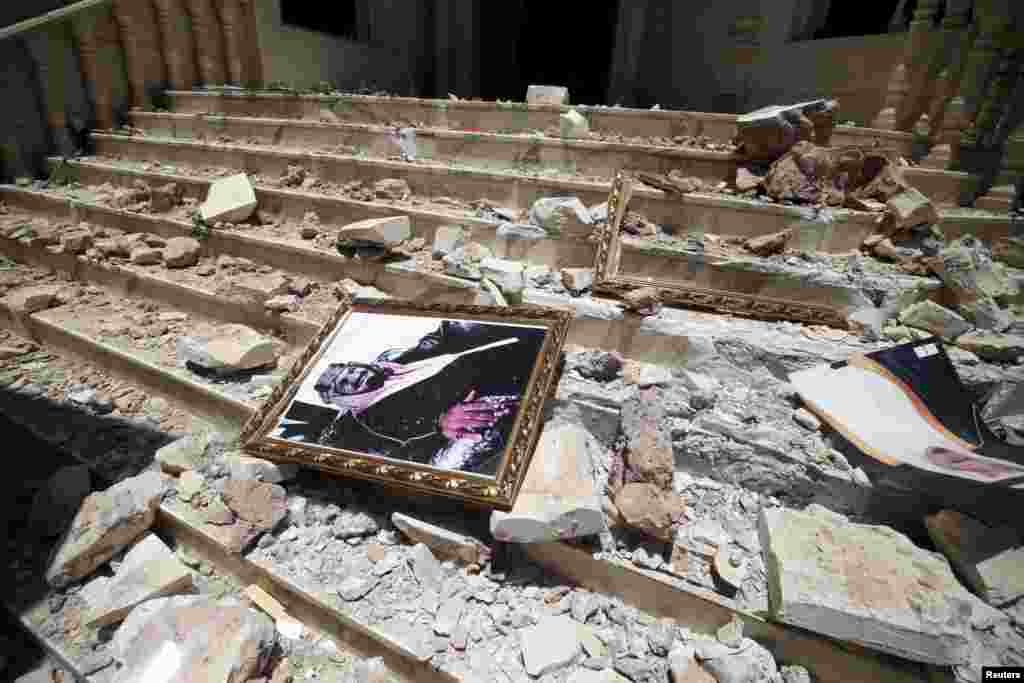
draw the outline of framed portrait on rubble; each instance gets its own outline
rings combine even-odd
[[[274,461],[295,463],[332,473],[375,480],[392,486],[452,497],[498,509],[510,509],[527,468],[539,432],[544,402],[554,387],[571,313],[530,306],[505,308],[455,304],[428,304],[390,300],[345,301],[304,351],[280,386],[246,425],[241,436],[244,452]]]

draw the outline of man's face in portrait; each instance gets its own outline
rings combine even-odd
[[[372,364],[348,363],[330,364],[317,381],[315,388],[323,401],[330,403],[332,397],[357,395],[373,391],[383,386],[390,374],[385,368]]]

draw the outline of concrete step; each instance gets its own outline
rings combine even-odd
[[[251,173],[259,186],[278,184],[290,165],[299,165],[320,182],[337,186],[356,180],[369,185],[386,178],[406,179],[414,195],[413,201],[440,196],[466,203],[487,199],[505,207],[525,212],[540,197],[575,195],[589,207],[606,202],[611,182],[534,176],[454,167],[433,163],[412,163],[298,151],[286,151],[257,146],[205,143],[134,136],[96,134],[96,152],[101,158],[136,168],[157,164],[177,169],[192,168],[208,174],[217,168]],[[636,186],[629,207],[675,234],[705,232],[726,235],[751,236],[769,234],[807,222],[819,213],[812,207],[789,206],[717,193],[671,196],[662,191],[640,185]],[[875,229],[877,214],[839,209],[827,211],[836,228],[805,248],[829,252],[852,250]],[[949,208],[940,212],[940,225],[951,239],[968,232],[982,239],[995,239],[1009,231],[1009,218],[974,209]],[[946,173],[925,170],[921,173]]]
[[[483,132],[530,132],[559,126],[559,115],[570,108],[565,106],[531,105],[520,102],[458,101],[344,94],[320,95],[262,92],[168,91],[173,111],[178,113],[306,119],[317,121],[434,127]],[[588,118],[592,130],[607,134],[641,138],[706,137],[719,142],[727,142],[736,136],[735,114],[578,105],[573,107]],[[894,149],[909,158],[913,144],[912,133],[839,125],[833,131],[832,145],[878,145]]]

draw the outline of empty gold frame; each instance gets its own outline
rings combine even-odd
[[[646,276],[639,273],[622,273],[624,239],[620,230],[633,189],[632,180],[620,172],[614,179],[608,201],[608,220],[599,239],[596,252],[593,290],[598,293],[621,297],[631,291],[641,288],[655,288],[665,304],[708,309],[750,317],[791,320],[847,328],[846,315],[827,306],[788,299],[769,297],[723,289],[699,286],[680,279]],[[680,258],[665,257],[666,265],[685,273],[688,262]],[[704,269],[713,269],[715,264],[698,264]]]
[[[282,383],[244,428],[241,437],[244,452],[274,461],[295,463],[336,474],[375,480],[387,485],[455,498],[505,511],[511,508],[526,471],[539,434],[544,403],[556,384],[559,359],[572,314],[536,306],[497,307],[454,304],[425,304],[399,300],[370,300],[354,303],[346,300],[301,354]]]

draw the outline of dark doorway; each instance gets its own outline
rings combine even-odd
[[[480,40],[481,96],[487,99],[524,100],[528,84],[568,86],[572,104],[605,104],[609,80],[618,14],[619,0],[601,3],[568,2],[560,3],[543,0],[504,0],[500,2],[481,3]]]

